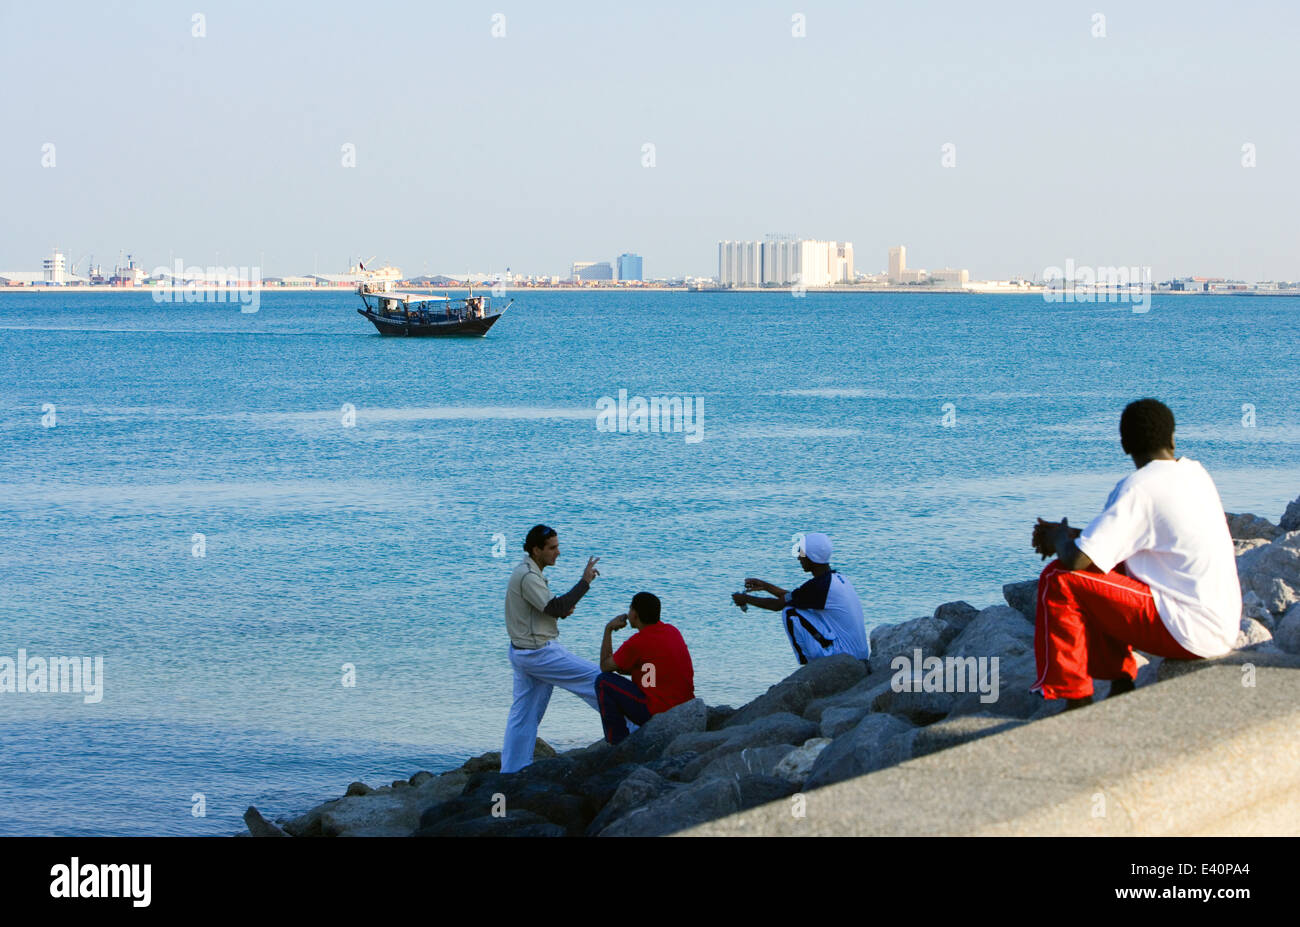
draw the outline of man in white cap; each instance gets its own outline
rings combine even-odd
[[[869,657],[870,651],[861,604],[852,583],[829,566],[832,550],[831,538],[821,533],[805,534],[796,549],[800,566],[813,577],[796,589],[788,591],[761,579],[747,578],[744,583],[746,592],[732,594],[733,602],[744,610],[750,605],[783,613],[785,630],[799,663],[839,653],[847,653],[864,660]],[[746,594],[756,590],[766,591],[776,598],[765,598]]]

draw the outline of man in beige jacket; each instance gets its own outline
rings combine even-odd
[[[537,731],[555,685],[568,689],[599,711],[594,684],[601,671],[597,665],[574,655],[559,644],[557,620],[569,616],[596,576],[598,557],[590,558],[579,582],[563,596],[552,596],[543,569],[555,564],[560,552],[557,532],[543,524],[530,529],[524,541],[526,555],[511,574],[505,601],[505,619],[510,638],[509,659],[514,673],[513,700],[506,726],[500,771],[512,773],[532,763]]]

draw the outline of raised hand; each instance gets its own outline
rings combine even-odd
[[[1061,528],[1065,528],[1071,538],[1078,538],[1082,533],[1081,529],[1073,527],[1068,524],[1068,518],[1064,518],[1059,522],[1052,522],[1039,518],[1033,529],[1031,540],[1034,550],[1041,555],[1042,559],[1057,555],[1055,538]]]
[[[581,577],[589,584],[593,581],[595,577],[599,576],[599,572],[594,565],[599,561],[600,557],[590,557]]]
[[[768,583],[760,579],[754,578],[746,578],[744,581],[744,587],[746,591],[753,591],[764,590],[768,587]]]
[[[1039,517],[1032,531],[1031,542],[1034,550],[1041,555],[1041,559],[1045,559],[1056,554],[1053,534],[1058,526],[1057,523],[1049,522]]]
[[[606,624],[606,628],[610,631],[617,631],[627,626],[628,622],[628,615],[625,613],[617,616]]]

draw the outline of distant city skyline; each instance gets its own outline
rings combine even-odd
[[[431,272],[412,274],[374,258],[350,260],[345,272],[271,274],[256,265],[192,265],[181,260],[149,269],[126,254],[110,269],[93,260],[69,262],[66,254],[56,248],[42,263],[41,271],[0,269],[0,289],[68,286],[133,287],[211,286],[245,288],[262,286],[352,286],[378,278],[438,285],[457,282],[498,287],[551,286],[564,283],[589,284],[714,285],[724,288],[782,287],[809,288],[930,286],[988,292],[1020,290],[1027,287],[1052,290],[1077,285],[1086,289],[1143,287],[1165,291],[1230,292],[1294,292],[1300,289],[1300,280],[1252,281],[1193,273],[1159,279],[1148,266],[1084,265],[1067,258],[1064,267],[1046,267],[1042,275],[1014,274],[1002,279],[974,278],[966,268],[909,268],[906,244],[888,248],[886,272],[865,273],[855,268],[853,243],[801,239],[788,235],[768,235],[762,240],[717,242],[717,270],[714,276],[645,277],[642,255],[623,253],[614,261],[574,261],[568,274],[525,274],[508,269],[503,272]]]
[[[305,12],[234,2],[206,5],[203,14],[148,2],[110,9],[72,4],[3,7],[0,28],[11,40],[0,65],[7,115],[0,160],[6,221],[0,229],[0,270],[37,269],[53,249],[111,268],[126,251],[141,265],[258,265],[267,276],[337,271],[370,254],[413,275],[456,272],[566,276],[576,261],[616,262],[624,252],[642,256],[650,278],[716,277],[718,241],[759,239],[772,228],[855,245],[859,272],[885,273],[887,249],[903,241],[927,268],[969,268],[972,279],[1033,276],[1066,263],[1151,266],[1159,279],[1203,275],[1254,281],[1299,279],[1300,127],[1289,118],[1300,10],[1279,2],[1233,7],[1165,2],[1103,14],[1075,5],[937,3],[880,9],[825,2],[798,12],[771,2],[727,10],[668,3],[648,10],[579,3],[539,10],[470,3],[451,9],[318,5]],[[745,74],[756,77],[751,106],[733,94]]]

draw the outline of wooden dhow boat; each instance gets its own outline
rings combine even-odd
[[[374,325],[381,335],[403,337],[483,337],[498,322],[514,301],[494,313],[490,296],[474,296],[471,288],[465,298],[454,299],[447,296],[398,292],[393,290],[391,280],[361,282],[356,290],[365,305],[357,310]]]

